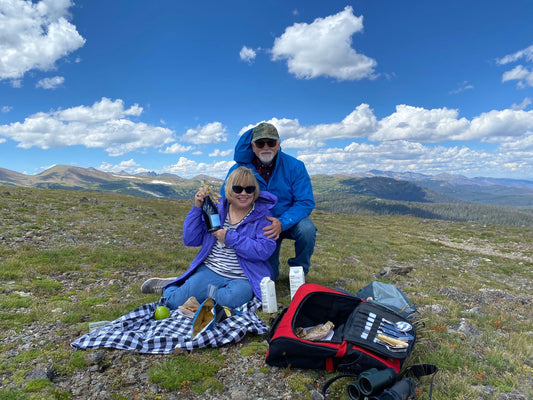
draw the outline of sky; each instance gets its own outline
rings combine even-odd
[[[0,167],[31,175],[60,164],[110,171],[171,173],[187,178],[202,174],[224,178],[233,161],[233,149],[241,133],[267,120],[278,128],[282,150],[305,162],[309,174],[355,174],[375,169],[436,175],[440,173],[533,180],[533,0],[408,0],[327,0],[231,0],[178,1],[174,0],[0,0]]]

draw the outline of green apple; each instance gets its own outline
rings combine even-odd
[[[170,315],[170,310],[165,306],[161,306],[157,307],[154,313],[154,318],[157,320],[165,319],[169,317]]]

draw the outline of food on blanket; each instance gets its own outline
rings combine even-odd
[[[200,304],[194,296],[191,296],[184,304],[178,307],[179,312],[185,316],[191,318],[193,318],[200,305]]]
[[[295,330],[295,335],[301,338],[312,341],[317,341],[325,338],[332,332],[335,325],[331,321],[327,321],[325,324],[321,324],[314,326],[310,328],[297,327]]]
[[[169,317],[170,315],[170,310],[165,306],[161,306],[157,307],[154,313],[154,318],[157,320],[165,319]]]
[[[195,314],[193,322],[192,333],[192,338],[195,339],[197,335],[206,330],[211,328],[214,324],[215,320],[215,312],[214,310],[215,304],[212,298],[207,298],[201,305]]]

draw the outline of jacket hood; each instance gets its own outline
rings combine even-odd
[[[250,163],[253,159],[254,155],[251,144],[252,134],[253,128],[247,131],[243,134],[242,134],[237,143],[235,147],[234,154],[234,160],[238,163]]]
[[[264,203],[265,207],[265,208],[270,209],[274,207],[278,200],[277,196],[267,191],[262,190],[264,191],[260,191],[258,199],[257,198],[256,203],[261,202],[259,203]]]

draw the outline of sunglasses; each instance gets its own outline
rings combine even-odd
[[[250,194],[254,193],[256,189],[255,185],[254,187],[253,185],[244,187],[239,185],[233,185],[232,188],[233,192],[237,193],[238,194],[242,193],[243,189],[246,193]]]
[[[258,140],[254,142],[255,146],[259,147],[257,148],[262,148],[266,145],[271,148],[275,147],[277,143],[277,140],[270,139],[268,140]]]

